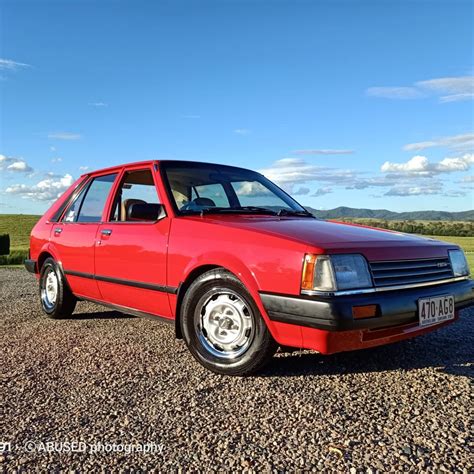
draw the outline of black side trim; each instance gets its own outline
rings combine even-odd
[[[104,302],[90,298],[80,296],[81,300],[89,301],[102,306],[107,307],[111,309],[138,317],[140,317],[156,321],[157,322],[165,322],[169,324],[174,324],[175,320],[161,316],[141,311],[131,308],[119,305]]]
[[[176,287],[166,286],[130,280],[110,277],[81,272],[70,270],[64,270],[64,274],[68,275],[84,278],[94,279],[98,281],[101,281],[118,284],[144,289],[163,292],[173,294],[177,294],[178,288]]]
[[[25,259],[24,261],[24,265],[27,271],[31,273],[37,273],[36,268],[36,260],[29,259]]]

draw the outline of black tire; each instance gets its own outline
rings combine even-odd
[[[235,275],[223,269],[216,269],[207,272],[198,277],[190,286],[185,293],[181,309],[180,321],[182,334],[188,348],[197,361],[205,367],[216,373],[228,375],[249,375],[257,372],[264,367],[272,357],[278,347],[271,335],[253,299],[245,287]],[[227,344],[228,352],[224,350],[223,346],[212,342],[213,337],[206,330],[204,321],[210,322],[211,318],[215,326],[214,336],[233,331],[239,336]],[[213,316],[207,316],[208,309],[211,304],[220,309],[216,309]],[[232,346],[236,339],[243,344]],[[232,326],[232,317],[236,317],[236,324]],[[228,314],[234,315],[229,318]]]
[[[69,318],[72,314],[75,308],[78,299],[73,295],[60,269],[54,259],[48,257],[41,267],[39,283],[40,301],[43,312],[49,317],[53,319]],[[57,285],[55,293],[55,299],[48,295],[47,288],[48,282],[48,278]]]

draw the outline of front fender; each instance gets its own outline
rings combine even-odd
[[[272,336],[279,344],[292,346],[301,347],[302,343],[302,337],[300,328],[296,326],[277,322],[270,320],[262,301],[259,291],[259,285],[256,274],[251,271],[243,261],[239,259],[236,255],[224,252],[217,251],[200,255],[195,257],[190,260],[184,269],[183,273],[184,277],[183,282],[188,280],[191,275],[200,268],[212,266],[219,266],[232,273],[242,282],[254,300]]]

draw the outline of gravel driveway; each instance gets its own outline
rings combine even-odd
[[[172,326],[131,317],[83,302],[78,305],[75,320],[47,320],[39,309],[36,280],[22,269],[0,269],[1,369],[0,443],[11,443],[1,457],[0,470],[44,468],[59,469],[127,468],[168,470],[172,468],[242,470],[334,470],[353,473],[368,470],[430,470],[472,472],[472,438],[469,430],[472,423],[472,395],[474,310],[466,310],[458,323],[432,334],[386,347],[325,357],[309,352],[276,355],[272,364],[259,377],[233,378],[211,374],[196,364],[181,341],[175,341]],[[46,442],[56,442],[57,452],[48,452]],[[76,452],[67,451],[65,442],[76,442]]]

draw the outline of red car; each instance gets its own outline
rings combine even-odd
[[[149,161],[113,167],[84,175],[47,211],[31,232],[30,257],[24,265],[39,278],[41,306],[46,314],[54,318],[72,316],[77,300],[88,300],[135,315],[165,320],[174,325],[176,336],[184,339],[193,356],[204,366],[218,373],[241,375],[257,371],[271,358],[278,346],[311,349],[325,354],[371,347],[401,340],[437,329],[453,321],[461,308],[473,304],[473,285],[464,253],[455,245],[420,237],[359,226],[318,220],[281,189],[257,172],[230,166],[180,161]]]

